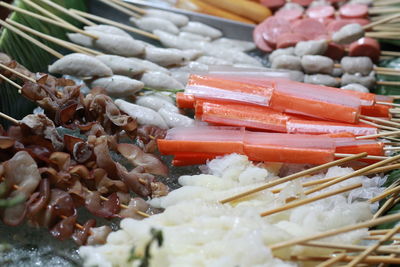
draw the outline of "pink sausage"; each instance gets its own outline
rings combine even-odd
[[[263,33],[265,29],[263,28],[262,24],[258,24],[253,31],[253,38],[254,42],[259,49],[265,52],[272,52],[273,50],[265,41],[263,37]]]
[[[309,40],[313,40],[317,38],[318,36],[322,36],[327,34],[327,31],[325,25],[317,20],[309,18],[305,19],[299,20],[293,23],[292,28],[292,32],[295,33],[299,34],[306,37],[308,41]]]
[[[349,55],[352,56],[366,56],[370,57],[373,62],[378,62],[381,52],[379,42],[372,38],[366,37],[364,37],[355,42],[351,43],[349,47]]]
[[[339,8],[339,13],[342,18],[364,18],[368,17],[368,6],[363,4],[346,4]]]
[[[277,18],[284,19],[288,21],[294,21],[302,18],[303,14],[303,11],[300,9],[280,9],[273,15]]]
[[[262,24],[264,29],[263,33],[263,37],[269,46],[273,48],[276,47],[277,39],[278,36],[285,33],[291,32],[291,29],[290,24],[287,20],[274,17],[270,17],[263,21]]]
[[[295,3],[299,4],[303,6],[308,6],[315,0],[292,0],[293,3]]]
[[[295,33],[283,33],[285,34],[281,34],[277,39],[277,48],[285,48],[289,47],[294,46],[299,42],[301,41],[305,41],[307,39],[303,36]]]
[[[306,12],[306,15],[311,18],[317,19],[334,18],[335,13],[335,9],[331,6],[317,6],[309,8],[308,8]]]

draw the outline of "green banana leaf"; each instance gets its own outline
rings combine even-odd
[[[30,41],[26,40],[6,29],[3,29],[0,36],[0,51],[7,54],[30,70],[36,72],[47,72],[47,66],[55,59],[49,53],[34,45]],[[20,96],[14,87],[6,83],[0,83],[0,111],[9,115],[17,119],[20,119],[27,114],[31,113],[35,104]],[[66,30],[31,17],[16,12],[12,12],[9,17],[12,20],[28,26],[39,31],[59,38],[66,39]],[[68,8],[72,8],[85,11],[86,9],[86,1],[78,0],[52,0],[55,2]],[[81,26],[73,19],[47,6],[39,1],[33,1],[77,26]],[[31,11],[37,13],[34,9],[26,5],[20,1],[15,1],[14,5]],[[37,38],[41,42],[62,52],[63,50],[59,47],[47,41]],[[0,119],[0,123],[7,125],[9,123]]]

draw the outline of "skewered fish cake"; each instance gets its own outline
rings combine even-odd
[[[177,26],[171,22],[165,19],[154,17],[148,17],[144,16],[146,17],[137,18],[131,17],[129,20],[139,28],[146,31],[152,32],[155,30],[161,30],[174,34],[178,34],[179,30]]]
[[[165,73],[161,72],[155,72],[151,71],[143,74],[141,81],[146,85],[144,86],[156,89],[183,89],[184,87],[181,83],[176,80],[171,76]]]
[[[110,76],[114,74],[110,68],[98,59],[94,57],[83,54],[77,53],[74,53],[67,55],[58,60],[48,67],[48,71],[51,73],[70,75],[78,77],[92,77],[96,76],[99,77]]]
[[[272,62],[277,56],[284,55],[295,55],[294,53],[294,49],[293,47],[290,47],[286,48],[282,48],[274,50],[269,56],[268,59]]]
[[[207,42],[211,41],[211,38],[209,37],[204,36],[197,34],[189,32],[180,32],[178,36],[184,39],[186,39],[194,41],[202,41]]]
[[[303,68],[305,73],[312,74],[318,73],[327,74],[332,74],[334,63],[332,59],[328,57],[317,55],[304,55],[301,60],[301,64]]]
[[[119,109],[126,113],[130,116],[137,120],[138,123],[142,125],[153,125],[159,127],[163,129],[168,129],[168,126],[161,116],[160,114],[153,110],[142,106],[130,103],[121,99],[116,99],[115,102]]]
[[[165,108],[161,108],[158,112],[159,113],[170,128],[177,127],[186,127],[194,125],[194,120],[188,117],[178,113],[173,112],[170,110]]]
[[[327,49],[328,45],[326,41],[324,40],[313,40],[309,41],[306,41],[298,42],[295,47],[295,55],[299,56],[310,55],[323,55]]]
[[[87,31],[96,31],[100,32],[105,33],[122,36],[129,37],[131,37],[131,35],[123,30],[117,27],[109,25],[99,24],[100,25],[86,26],[85,25],[84,30]]]
[[[143,73],[146,69],[144,65],[137,62],[129,58],[113,55],[98,55],[100,56],[96,56],[96,58],[103,62],[106,65],[112,70],[114,74],[122,75],[130,77]]]
[[[200,22],[189,21],[188,24],[181,28],[180,30],[184,32],[188,32],[201,35],[206,37],[210,37],[211,39],[215,39],[220,37],[222,36],[222,32],[221,31],[217,29]]]
[[[230,49],[236,49],[242,51],[249,51],[255,49],[256,47],[254,43],[255,42],[252,42],[240,40],[233,39],[222,37],[212,41],[212,44],[215,44],[221,46],[226,47]]]
[[[348,90],[356,91],[365,93],[369,93],[369,89],[362,85],[357,83],[351,83],[342,87],[341,88],[341,89]]]
[[[359,73],[363,75],[367,75],[373,71],[373,67],[374,67],[372,60],[368,57],[343,57],[341,61],[341,66],[344,72],[351,74]]]
[[[333,42],[340,44],[349,44],[363,37],[364,37],[364,31],[361,25],[357,23],[353,23],[347,25],[343,27],[338,31],[334,33],[333,32],[332,38]]]
[[[321,74],[315,74],[313,75],[305,75],[304,78],[304,82],[306,83],[323,85],[333,87],[338,87],[340,83],[339,82],[336,78],[329,75]]]
[[[233,63],[231,61],[223,59],[210,56],[202,56],[196,60],[196,62],[208,65],[232,65]]]
[[[187,17],[183,15],[158,9],[148,9],[147,8],[145,17],[155,17],[165,19],[175,24],[176,26],[181,27],[186,25],[189,21],[188,17]]]
[[[362,85],[366,87],[367,88],[373,88],[375,84],[376,81],[374,75],[362,76],[358,74],[352,74],[346,73],[342,76],[341,81],[341,85],[344,86],[350,84],[357,83]]]
[[[145,69],[145,71],[153,71],[162,72],[167,74],[171,72],[169,70],[154,63],[150,61],[131,57],[132,58],[128,58]]]
[[[158,111],[162,108],[163,108],[170,111],[175,113],[179,113],[179,109],[172,103],[168,101],[164,98],[159,96],[160,95],[153,94],[155,95],[146,95],[138,97],[136,101],[136,104],[149,108],[154,109],[152,110]]]
[[[181,50],[170,48],[153,48],[149,47],[145,49],[145,54],[144,58],[154,63],[165,67],[168,66],[175,65],[179,65],[185,62],[187,60],[186,59],[183,55]]]
[[[93,46],[107,53],[122,56],[131,57],[143,54],[145,47],[142,42],[139,42],[131,37],[126,37],[112,34],[102,33],[95,31],[94,32],[88,31],[88,32],[98,36],[99,39],[93,41]]]
[[[101,87],[106,89],[108,95],[115,97],[125,97],[133,94],[141,90],[144,86],[143,82],[124,76],[118,75],[114,75],[110,77],[105,77],[94,80],[91,84],[92,87]]]
[[[296,56],[290,55],[281,55],[276,57],[275,57],[272,63],[271,67],[274,69],[281,69],[296,70],[300,71],[302,70],[302,66],[300,58]]]

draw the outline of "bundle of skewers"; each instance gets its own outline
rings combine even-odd
[[[49,66],[49,72],[78,77],[93,89],[86,96],[79,92],[80,88],[68,79],[56,79],[49,75],[39,75],[15,69],[22,66],[10,61],[1,62],[2,79],[13,86],[25,97],[35,102],[45,110],[45,115],[30,115],[19,121],[2,114],[2,116],[17,125],[7,131],[1,130],[1,155],[5,162],[0,170],[6,184],[10,184],[7,198],[22,194],[24,199],[7,219],[16,219],[16,224],[24,220],[50,229],[53,235],[62,239],[73,237],[81,244],[97,239],[105,240],[108,230],[94,228],[92,220],[84,225],[77,224],[76,207],[84,207],[97,216],[107,218],[119,217],[142,218],[165,209],[165,216],[177,216],[167,208],[175,202],[173,193],[168,203],[167,188],[155,179],[154,175],[166,175],[165,165],[153,154],[157,146],[161,153],[175,155],[174,165],[203,164],[210,160],[217,162],[221,156],[235,153],[257,162],[273,162],[321,165],[271,182],[266,180],[264,168],[257,170],[264,185],[250,190],[239,188],[219,199],[221,205],[253,198],[252,194],[270,188],[274,195],[288,189],[275,187],[347,162],[358,160],[357,170],[348,174],[302,183],[299,188],[306,188],[267,205],[269,210],[260,211],[261,218],[301,207],[334,196],[343,196],[365,186],[361,182],[345,184],[355,177],[389,171],[398,168],[399,156],[391,156],[397,149],[398,122],[393,119],[394,98],[376,95],[360,90],[345,90],[293,81],[291,71],[264,69],[260,63],[243,52],[252,48],[248,43],[221,38],[221,32],[189,21],[184,16],[162,11],[143,10],[117,1],[107,2],[113,7],[131,16],[137,28],[75,10],[66,10],[50,1],[41,1],[88,25],[82,30],[28,0],[23,1],[46,16],[40,15],[2,3],[4,7],[67,29],[72,32],[68,37],[73,43],[39,32],[12,20],[0,21],[3,26],[17,35],[30,41],[59,59]],[[336,246],[340,251],[362,251],[357,257],[343,253],[331,259],[332,249],[316,257],[290,253],[283,260],[314,261],[326,261],[330,264],[343,260],[352,264],[377,262],[398,263],[393,256],[368,256],[374,251],[385,254],[398,253],[396,246],[380,246],[399,231],[397,226],[392,230],[373,233],[383,234],[373,246]],[[335,249],[336,244],[314,244],[310,241],[399,219],[398,215],[373,218],[370,214],[358,217],[350,223],[338,224],[338,229],[324,228],[325,232],[291,240],[271,241],[266,249],[272,249],[274,256],[281,255],[277,250],[295,245],[324,246]],[[161,227],[161,214],[134,225],[143,231],[137,249],[129,258],[106,259],[111,262],[138,262],[137,257],[144,254],[149,224]],[[376,214],[381,215],[398,201],[398,185],[368,197],[372,204],[389,196],[387,203]],[[27,186],[15,177],[14,166],[25,163],[33,182]],[[127,31],[152,38],[173,49],[159,48],[132,38]],[[75,52],[65,56],[31,36],[42,38]],[[194,110],[196,119],[209,124],[196,123],[170,102],[176,92],[177,107]],[[108,154],[109,149],[120,161],[122,157],[137,168],[129,171]],[[140,198],[130,199],[129,191],[141,197],[155,197],[152,208]],[[67,204],[64,211],[54,212],[60,194]],[[56,127],[79,131],[79,136],[58,133]],[[123,224],[124,231],[132,231],[132,220],[125,220]],[[123,242],[116,237],[128,234],[123,232],[109,237],[109,242]],[[33,214],[44,214],[52,220],[44,222]],[[351,66],[343,60],[340,66],[350,72]],[[92,247],[82,251],[82,255],[89,257]],[[25,82],[22,86],[12,79],[17,76]],[[125,138],[139,145],[119,143]],[[226,177],[216,170],[213,178]],[[370,72],[374,67],[370,63],[366,68]],[[396,70],[385,70],[392,75]],[[350,242],[359,242],[358,236]],[[185,212],[194,207],[187,205]],[[226,66],[213,68],[213,64]],[[334,190],[328,187],[341,185]],[[98,25],[93,21],[107,24]],[[191,195],[184,191],[181,195]]]

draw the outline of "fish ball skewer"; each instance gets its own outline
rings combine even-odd
[[[295,55],[294,48],[295,47],[289,47],[287,48],[282,48],[274,50],[269,56],[268,59],[272,62],[277,56],[284,55]]]
[[[318,73],[327,74],[332,74],[334,66],[334,63],[332,59],[328,57],[317,55],[306,55],[302,57],[301,61],[302,69],[303,67],[305,73],[312,74]]]
[[[341,67],[343,71],[348,73],[351,74],[359,73],[363,75],[367,75],[373,71],[374,66],[372,60],[368,57],[343,57],[340,63],[341,63]]]
[[[155,30],[161,30],[174,34],[178,34],[179,30],[177,26],[171,22],[167,20],[161,18],[153,17],[145,17],[137,18],[131,17],[129,20],[139,28],[147,31],[152,32]]]
[[[197,22],[191,21],[186,25],[180,29],[181,31],[186,32],[197,34],[214,39],[218,38],[222,36],[222,32],[221,31],[217,29],[200,22]]]
[[[332,34],[332,41],[339,44],[349,44],[363,37],[364,37],[365,33],[363,28],[360,24],[356,23],[352,23],[347,25],[343,27],[338,31]]]
[[[112,75],[114,76],[100,78],[95,80],[91,83],[91,87],[101,87],[106,89],[107,94],[113,97],[126,97],[134,94],[144,88],[144,83],[140,81],[124,76],[118,75]]]
[[[355,74],[352,74],[346,73],[342,76],[341,81],[341,86],[345,86],[349,84],[357,83],[362,85],[367,88],[373,88],[376,82],[376,81],[373,75],[363,76]]]
[[[273,61],[272,62],[271,67],[274,69],[284,69],[301,71],[302,69],[301,59],[298,57],[290,55],[282,55],[275,57]]]
[[[369,93],[369,89],[362,85],[357,83],[351,83],[341,87],[341,89],[348,90],[356,91],[358,92]]]
[[[328,45],[326,41],[324,40],[313,40],[309,41],[306,41],[298,42],[295,47],[294,53],[298,56],[311,55],[322,55],[326,52]]]
[[[315,74],[311,75],[305,75],[304,78],[304,82],[307,83],[314,84],[323,85],[331,87],[338,87],[340,83],[337,78],[333,77],[329,75],[323,74]]]

